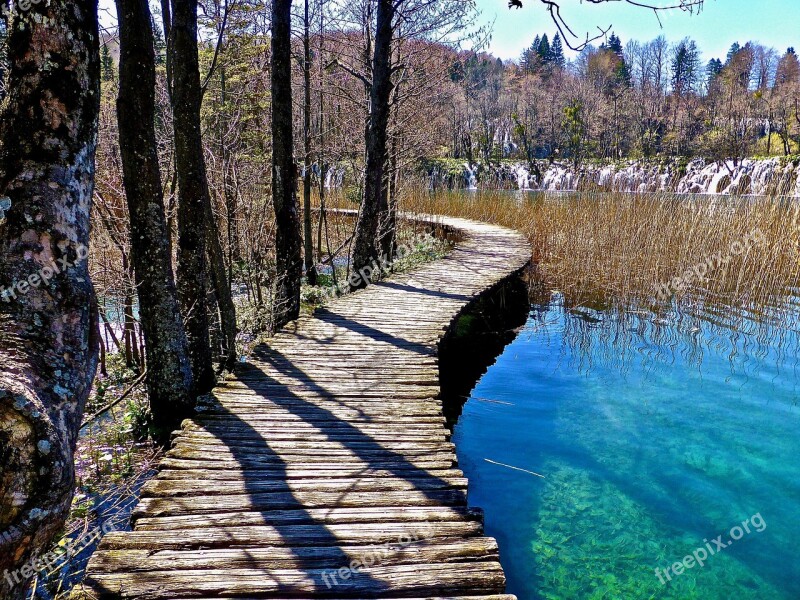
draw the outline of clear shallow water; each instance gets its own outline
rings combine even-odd
[[[797,332],[747,322],[736,331],[719,324],[717,315],[657,320],[643,314],[628,317],[623,324],[613,325],[606,314],[586,310],[568,311],[557,300],[548,305],[535,306],[524,330],[481,379],[466,404],[454,433],[461,465],[470,480],[470,503],[485,508],[487,534],[497,537],[511,592],[528,599],[799,599],[800,593],[800,373]],[[662,585],[654,569],[665,569],[707,544],[716,552],[703,567],[694,566]],[[741,538],[720,551],[711,540],[731,541],[731,529],[756,514]]]

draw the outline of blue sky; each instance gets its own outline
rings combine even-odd
[[[731,44],[735,41],[742,43],[751,40],[776,48],[782,53],[789,46],[800,48],[800,0],[707,0],[701,14],[692,16],[679,10],[661,14],[662,30],[653,12],[616,2],[598,5],[582,3],[578,0],[562,0],[562,15],[577,34],[583,36],[588,32],[597,33],[597,26],[605,28],[611,25],[625,44],[629,39],[649,40],[662,34],[674,42],[689,36],[697,41],[705,61],[714,58],[724,58]],[[485,22],[496,18],[490,51],[503,59],[517,59],[537,34],[546,33],[552,38],[556,30],[543,4],[536,0],[523,0],[524,9],[507,9],[507,0],[476,0]]]

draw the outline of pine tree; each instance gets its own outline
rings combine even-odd
[[[672,71],[672,78],[673,90],[679,95],[695,90],[700,76],[700,54],[695,42],[688,38],[684,38],[674,49],[671,63]]]
[[[559,33],[556,33],[551,45],[551,63],[559,68],[564,68],[566,61],[563,48],[563,44]]]
[[[113,81],[114,77],[114,63],[107,43],[101,47],[101,64],[102,82],[108,82]]]
[[[615,80],[614,85],[616,86],[620,85],[630,87],[632,83],[632,77],[630,69],[624,58],[622,43],[620,38],[613,33],[609,37],[607,42],[604,42],[600,47],[600,51],[608,52],[614,55],[616,59],[616,65],[614,69]]]
[[[162,30],[156,23],[155,19],[151,15],[151,25],[153,32],[155,52],[155,57],[156,65],[162,65],[165,61],[167,47]]]
[[[706,67],[707,82],[709,87],[723,69],[723,62],[719,59],[716,58],[709,61]]]
[[[544,34],[541,39],[540,43],[538,47],[538,54],[544,63],[547,64],[551,61],[551,49],[549,41],[547,34]]]
[[[622,58],[623,54],[623,48],[621,39],[613,32],[609,38],[608,43],[601,46],[601,49],[606,49],[612,52],[618,56],[618,57]]]
[[[741,51],[741,47],[738,42],[734,42],[731,47],[727,55],[726,60],[726,65],[730,63],[734,56]]]
[[[775,79],[775,88],[778,89],[788,85],[795,84],[800,81],[800,61],[793,48],[789,48],[779,62],[776,70]]]
[[[537,72],[541,64],[541,61],[538,53],[541,42],[541,38],[537,35],[530,47],[523,52],[521,59],[521,67],[528,73],[533,74]]]

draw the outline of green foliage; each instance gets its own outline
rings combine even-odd
[[[784,142],[780,135],[774,132],[767,136],[760,137],[754,147],[754,154],[758,156],[766,157],[785,156],[784,146]],[[790,154],[796,154],[800,149],[800,145],[796,140],[788,139],[789,151]],[[769,153],[767,150],[769,146]]]
[[[582,158],[583,142],[586,132],[586,126],[583,113],[583,105],[579,100],[574,100],[564,107],[562,125],[566,134],[567,146],[575,166],[579,165]]]
[[[103,82],[110,82],[114,80],[114,62],[107,43],[102,45],[101,50],[101,76]]]
[[[345,197],[348,202],[352,204],[360,205],[362,199],[363,191],[360,186],[348,186],[345,190]]]

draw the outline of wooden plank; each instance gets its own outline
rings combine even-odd
[[[137,530],[166,531],[176,529],[198,528],[219,526],[252,525],[275,525],[325,523],[367,523],[465,521],[481,521],[483,513],[480,509],[461,507],[426,507],[412,506],[410,507],[376,507],[287,510],[209,514],[193,514],[189,515],[138,519],[136,525]]]
[[[92,571],[99,573],[193,570],[198,569],[238,569],[247,568],[270,569],[338,569],[365,555],[380,555],[381,563],[395,565],[426,563],[446,563],[482,560],[496,560],[498,556],[497,544],[492,538],[475,537],[456,540],[434,540],[408,545],[374,545],[327,547],[270,547],[218,548],[198,550],[102,550],[92,557]]]
[[[220,526],[182,529],[172,535],[164,535],[163,531],[139,530],[128,532],[111,532],[103,538],[105,549],[169,549],[173,550],[252,546],[285,546],[289,547],[357,545],[362,544],[390,544],[402,539],[415,540],[430,540],[436,538],[463,538],[483,535],[482,522],[468,521],[412,522],[395,523],[323,524],[294,524],[283,526],[256,525],[248,526]]]
[[[450,231],[459,245],[445,258],[331,302],[327,308],[291,324],[254,352],[251,361],[199,403],[197,417],[184,421],[154,478],[145,484],[133,513],[134,531],[107,534],[88,566],[84,597],[109,598],[223,600],[227,598],[425,598],[489,600],[516,600],[504,593],[505,582],[495,540],[483,536],[482,512],[467,507],[466,481],[458,465],[439,401],[438,343],[464,305],[527,263],[531,252],[523,237],[506,229],[464,220],[414,217],[426,226]]]
[[[255,511],[289,509],[418,506],[435,506],[440,507],[467,506],[467,496],[464,490],[443,489],[424,491],[385,491],[378,494],[367,492],[338,493],[311,491],[307,492],[227,495],[197,495],[188,497],[142,498],[133,511],[133,518],[164,516],[198,513],[210,514],[237,511]]]
[[[135,575],[114,573],[109,574],[93,573],[91,583],[95,583],[100,598],[134,598],[140,600],[192,598],[201,593],[207,594],[242,595],[265,598],[269,593],[294,595],[307,594],[323,598],[339,595],[378,598],[390,597],[400,592],[404,595],[418,594],[427,595],[456,594],[490,594],[505,585],[505,578],[499,563],[493,561],[435,564],[421,564],[371,567],[345,571],[350,574],[346,579],[328,570],[320,569],[281,570],[229,569],[144,572]]]
[[[428,476],[441,479],[456,478],[463,478],[463,472],[458,469],[414,469],[410,467],[390,469],[377,469],[369,467],[358,467],[344,468],[340,465],[331,465],[331,468],[312,468],[308,466],[298,469],[281,468],[265,469],[243,469],[237,466],[232,466],[222,470],[214,470],[205,468],[177,470],[173,469],[161,470],[155,477],[159,479],[201,481],[234,481],[278,479],[282,480],[299,479],[314,479],[318,480],[333,479],[376,478],[419,478]]]

